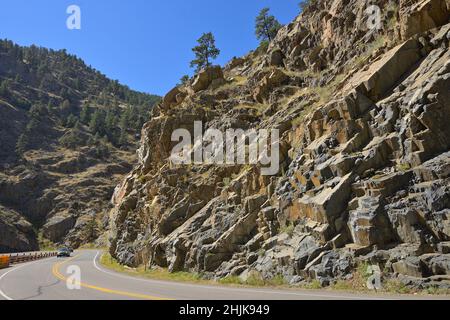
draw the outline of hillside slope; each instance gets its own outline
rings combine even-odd
[[[148,113],[159,97],[135,92],[113,80],[108,79],[97,71],[87,66],[79,58],[69,55],[64,51],[56,51],[35,47],[21,47],[7,40],[0,43],[0,251],[18,251],[37,250],[39,245],[66,242],[76,246],[93,241],[101,234],[103,227],[102,216],[107,207],[115,185],[131,167],[135,159],[135,148],[144,119],[148,119]]]
[[[404,283],[419,286],[449,286],[450,266],[450,212],[449,208],[450,154],[450,102],[449,0],[392,1],[384,0],[371,1],[381,8],[381,29],[369,29],[366,2],[353,0],[314,0],[297,19],[281,29],[268,48],[262,47],[242,58],[233,59],[225,68],[211,68],[203,71],[187,85],[173,89],[153,111],[151,120],[144,126],[137,165],[117,189],[113,199],[115,207],[111,212],[111,254],[124,264],[166,267],[171,271],[188,271],[201,273],[208,278],[238,276],[244,281],[250,277],[275,278],[281,276],[287,283],[296,284],[317,279],[324,287],[341,279],[349,279],[358,266],[368,263],[378,265],[386,278],[399,277]],[[168,159],[175,144],[170,139],[174,129],[183,128],[193,132],[194,121],[202,121],[205,128],[279,129],[281,133],[280,172],[274,176],[261,176],[261,167],[252,165],[172,165]]]

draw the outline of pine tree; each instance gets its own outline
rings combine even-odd
[[[60,106],[60,110],[64,113],[68,112],[71,108],[71,105],[69,100],[64,100],[62,104]]]
[[[212,33],[210,32],[208,33],[204,33],[197,41],[199,45],[192,49],[196,56],[195,60],[191,61],[191,67],[196,67],[196,72],[197,72],[204,68],[211,66],[211,59],[216,59],[220,53],[220,51],[215,45],[215,39]]]
[[[93,115],[89,123],[89,126],[92,133],[96,133],[103,134],[105,131],[105,121],[103,113],[98,109],[97,109]]]
[[[78,121],[78,118],[74,115],[72,114],[71,113],[67,119],[66,124],[67,127],[72,128],[75,126]]]
[[[32,132],[40,127],[40,123],[39,119],[35,117],[31,117],[26,127],[26,131],[28,132]]]
[[[49,101],[47,105],[47,111],[49,114],[53,114],[54,108],[52,101]]]
[[[82,126],[79,120],[77,119],[76,123],[75,121],[74,130],[75,130],[79,132],[81,132],[82,128]]]
[[[85,141],[80,134],[80,133],[77,129],[73,128],[72,128],[63,136],[59,139],[59,143],[68,148],[70,148],[74,149],[78,146],[84,145]]]
[[[117,119],[115,114],[111,110],[109,111],[108,111],[106,116],[105,123],[107,133],[114,131],[117,125]]]
[[[90,115],[89,108],[87,104],[84,104],[80,113],[80,121],[84,124],[89,124],[90,119]]]
[[[28,113],[31,118],[35,118],[38,119],[45,114],[45,108],[44,106],[40,104],[35,104],[37,105],[33,105],[28,112]]]
[[[123,130],[127,130],[131,121],[132,117],[132,112],[131,108],[127,108],[122,114],[119,123],[119,127]]]
[[[255,25],[255,33],[258,39],[262,41],[272,41],[275,37],[281,27],[281,25],[276,19],[273,15],[269,15],[270,8],[263,8],[260,13],[256,18]]]
[[[0,87],[0,96],[6,97],[9,96],[9,84],[7,80],[5,80],[1,82]]]
[[[86,229],[88,240],[91,241],[95,240],[97,237],[98,227],[97,222],[95,218],[95,216],[92,216],[88,222],[85,231]]]
[[[120,146],[126,146],[128,143],[128,136],[126,132],[126,130],[122,129],[120,135],[119,140],[118,142]]]

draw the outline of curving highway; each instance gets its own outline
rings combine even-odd
[[[75,252],[72,258],[62,259],[50,258],[12,267],[0,271],[0,300],[328,300],[393,299],[433,299],[437,297],[365,295],[323,290],[253,289],[212,286],[151,280],[133,277],[107,270],[100,266],[98,262],[100,251],[84,250]],[[74,270],[80,271],[81,281],[79,288],[69,289],[66,281],[72,277]],[[450,297],[438,297],[442,299],[449,299]]]

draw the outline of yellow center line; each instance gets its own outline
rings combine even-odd
[[[105,293],[118,295],[123,296],[140,299],[149,300],[173,300],[171,299],[158,297],[149,295],[134,293],[105,288],[92,285],[86,283],[80,282],[80,286],[86,288],[94,290]],[[65,264],[78,258],[80,255],[73,256],[74,257],[55,264],[53,265],[52,270],[52,274],[57,278],[62,281],[66,282],[67,278],[59,272],[59,269]]]

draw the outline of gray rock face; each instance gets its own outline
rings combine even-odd
[[[71,215],[63,216],[65,215],[59,215],[52,218],[44,225],[43,230],[45,237],[49,239],[54,242],[58,242],[61,238],[67,234],[69,230],[73,228],[75,224],[75,218]]]
[[[0,253],[2,253],[32,251],[38,249],[38,245],[33,227],[29,222],[24,219],[17,213],[0,205]]]
[[[360,1],[317,1],[314,10],[307,10],[293,22],[282,28],[266,54],[257,51],[227,65],[224,71],[225,79],[237,79],[222,87],[186,88],[188,94],[180,104],[170,110],[156,108],[152,119],[144,128],[139,164],[116,191],[114,198],[115,208],[112,213],[111,253],[125,264],[136,265],[143,263],[167,268],[171,271],[195,271],[213,279],[236,275],[245,280],[257,276],[267,279],[279,277],[292,284],[317,279],[324,287],[342,279],[350,279],[360,263],[377,264],[387,277],[398,277],[411,284],[446,286],[445,277],[448,273],[450,170],[450,103],[450,60],[449,39],[444,35],[449,26],[435,20],[437,28],[418,31],[412,39],[385,27],[379,33],[379,38],[373,33],[353,32],[364,26],[364,6]],[[168,162],[171,129],[183,127],[192,132],[192,122],[201,119],[206,127],[281,128],[280,173],[271,177],[261,176],[260,166],[239,165],[221,166],[204,165],[174,166]],[[392,23],[401,29],[402,25],[386,1],[382,11],[393,17]],[[359,43],[367,48],[361,51]]]

